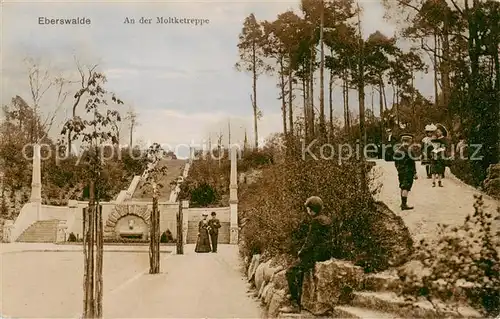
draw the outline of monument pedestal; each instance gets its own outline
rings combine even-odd
[[[14,222],[11,220],[6,220],[3,226],[3,239],[2,239],[4,243],[8,243],[12,242],[12,231],[14,226]]]
[[[233,147],[231,150],[231,163],[230,186],[230,198],[229,202],[230,206],[230,244],[238,244],[238,238],[239,238],[238,234],[239,230],[238,223],[238,200],[237,191],[238,187],[237,180],[237,150]]]

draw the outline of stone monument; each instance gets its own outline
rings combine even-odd
[[[238,244],[238,230],[239,232],[238,223],[238,200],[237,191],[238,187],[237,174],[237,157],[238,149],[234,146],[230,147],[231,154],[231,158],[230,186],[230,197],[229,201],[230,207],[230,244]]]
[[[33,165],[31,191],[30,203],[32,203],[36,210],[36,220],[42,220],[41,212],[42,213],[41,205],[42,201],[41,192],[41,148],[39,144],[33,144]]]

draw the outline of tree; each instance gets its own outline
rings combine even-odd
[[[67,136],[69,130],[73,131],[72,140],[81,139],[82,144],[86,151],[85,156],[85,163],[88,167],[87,173],[90,197],[88,206],[84,211],[83,224],[84,268],[84,291],[83,318],[102,318],[103,280],[102,276],[103,258],[103,232],[102,211],[99,204],[101,191],[100,181],[103,170],[103,150],[102,146],[110,142],[115,144],[117,139],[114,122],[121,121],[120,113],[108,106],[108,99],[111,95],[111,101],[118,105],[124,103],[113,94],[107,91],[104,87],[106,79],[103,73],[96,72],[87,90],[89,97],[84,107],[87,118],[68,119],[61,132],[61,136]],[[78,100],[82,96],[77,93],[74,98]]]
[[[166,154],[165,150],[162,149],[161,145],[157,143],[153,143],[147,151],[148,167],[146,171],[146,177],[144,185],[152,190],[152,207],[150,219],[150,248],[149,252],[150,262],[150,267],[149,274],[158,274],[160,271],[160,216],[158,206],[159,190],[164,186],[160,181],[166,173],[168,168],[165,164],[161,164],[161,161]]]
[[[287,11],[277,16],[276,20],[272,22],[264,21],[262,24],[264,29],[265,39],[263,42],[263,51],[266,57],[273,58],[278,61],[280,67],[279,71],[282,106],[284,131],[286,134],[287,122],[286,117],[288,113],[288,133],[294,135],[293,110],[293,77],[298,61],[296,52],[298,49],[302,34],[302,19],[292,11]],[[288,103],[284,101],[286,95],[288,98]],[[286,111],[286,104],[288,104],[288,112]],[[285,87],[288,83],[288,88]]]
[[[235,66],[238,71],[251,72],[253,82],[252,86],[253,92],[251,96],[254,120],[255,147],[258,148],[258,121],[259,111],[257,103],[257,80],[260,74],[261,74],[266,70],[264,62],[262,58],[263,54],[262,50],[263,32],[262,28],[256,19],[255,15],[252,13],[244,20],[242,31],[239,37],[238,47],[240,56],[240,61]]]
[[[138,120],[138,115],[132,107],[130,107],[129,110],[126,115],[126,120],[130,121],[129,122],[129,147],[132,148],[133,146],[133,135],[135,128],[139,125]]]
[[[97,65],[86,66],[84,71],[84,65],[83,67],[75,57],[75,61],[80,78],[79,85],[80,83],[80,89],[76,92],[74,96],[74,100],[71,111],[71,119],[66,122],[67,140],[67,154],[72,154],[72,150],[73,132],[77,134],[80,128],[81,118],[77,116],[77,109],[80,104],[87,95],[91,98],[91,87],[93,87],[96,91],[100,91],[100,89],[95,88],[97,83],[101,81],[103,75],[96,71]]]

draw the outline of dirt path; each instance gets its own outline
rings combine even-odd
[[[161,275],[148,275],[148,247],[106,247],[104,254],[104,300],[103,309],[105,318],[260,318],[261,314],[259,304],[246,294],[246,281],[241,272],[237,245],[221,245],[217,254],[195,254],[193,245],[185,245],[185,255],[176,255],[168,253],[176,247],[162,247],[161,262]],[[35,317],[42,318],[77,318],[82,310],[83,255],[80,246],[73,246],[46,244],[5,244],[0,246],[0,316],[19,318]]]
[[[444,188],[432,188],[432,180],[426,178],[425,166],[417,162],[417,172],[418,178],[415,182],[409,197],[408,202],[410,206],[414,206],[414,210],[405,211],[401,211],[400,207],[400,195],[396,169],[393,162],[388,162],[381,160],[376,160],[375,174],[383,185],[377,198],[388,205],[391,209],[402,217],[416,240],[434,237],[436,227],[438,223],[445,224],[452,226],[457,226],[462,224],[466,216],[473,213],[474,195],[480,193],[470,186],[460,181],[447,170],[445,179],[443,179]],[[499,201],[487,196],[483,196],[486,211],[494,211],[500,205]],[[500,224],[498,221],[493,228],[500,229]]]
[[[185,245],[185,255],[171,255],[162,260],[161,269],[162,273],[158,275],[145,275],[138,278],[121,288],[119,293],[111,294],[104,300],[105,304],[104,313],[105,317],[138,318],[261,318],[260,306],[246,294],[246,282],[241,273],[237,245],[221,245],[218,254],[195,254],[193,245]]]

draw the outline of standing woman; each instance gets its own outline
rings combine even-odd
[[[422,140],[421,151],[422,149],[421,156],[421,164],[426,166],[427,179],[431,179],[432,178],[430,162],[431,158],[432,144],[431,145],[432,139],[432,137],[437,128],[434,124],[430,124],[432,125],[426,125],[425,130],[426,135]]]
[[[436,185],[436,176],[438,180],[438,186],[443,187],[441,179],[444,175],[446,164],[446,156],[447,140],[446,142],[447,131],[443,125],[438,124],[434,135],[431,142],[432,146],[431,155],[431,164],[432,182],[432,186],[435,187]]]
[[[198,237],[195,249],[195,252],[200,253],[207,253],[212,251],[209,236],[209,231],[210,229],[209,224],[207,218],[208,214],[207,213],[203,213],[202,215],[202,219],[199,223],[198,233]]]

